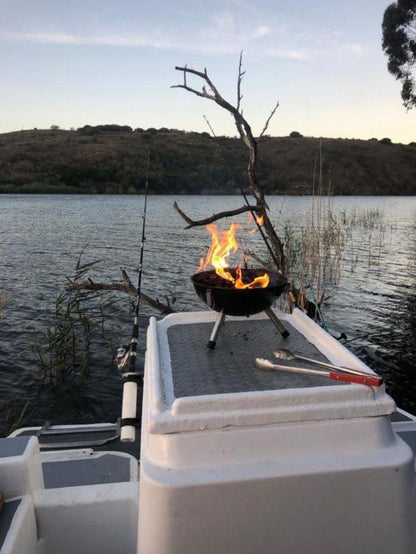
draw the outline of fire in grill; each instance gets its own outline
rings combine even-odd
[[[287,284],[286,278],[276,272],[262,269],[226,268],[235,280],[240,273],[243,284],[248,284],[259,278],[268,277],[268,283],[266,287],[235,288],[234,283],[230,280],[226,280],[216,274],[216,270],[210,270],[197,273],[191,277],[194,287],[199,297],[211,308],[218,312],[222,312],[226,315],[237,316],[247,316],[259,313],[271,307],[275,299],[283,293]]]
[[[220,234],[215,225],[208,225],[207,229],[211,232],[212,244],[205,259],[201,260],[200,269],[204,269],[191,277],[195,289],[199,297],[211,308],[220,313],[219,314],[208,344],[208,348],[214,348],[226,315],[237,316],[249,316],[265,311],[284,338],[289,334],[271,308],[273,302],[286,290],[287,282],[284,276],[275,271],[236,267],[230,268],[226,257],[237,251],[238,245],[235,236],[236,231],[240,226],[232,223],[229,230]],[[214,269],[206,270],[207,265],[213,265]]]

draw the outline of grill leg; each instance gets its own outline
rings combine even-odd
[[[217,339],[221,330],[223,324],[225,320],[226,315],[224,312],[220,312],[217,318],[209,340],[206,347],[212,350],[215,349]]]
[[[278,330],[283,338],[287,338],[289,335],[289,333],[282,323],[272,310],[271,308],[267,308],[265,311],[269,318]]]

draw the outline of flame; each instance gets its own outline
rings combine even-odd
[[[256,216],[256,222],[258,226],[263,226],[264,224],[264,216]],[[249,211],[248,225],[250,225],[253,220],[253,218],[250,212]],[[250,230],[250,234],[253,234],[257,232],[258,231],[258,227],[257,226]]]
[[[236,223],[232,223],[229,229],[225,231],[219,232],[215,224],[206,225],[207,230],[211,233],[212,243],[205,258],[201,258],[199,268],[199,270],[205,270],[210,264],[214,267],[217,274],[222,278],[233,283],[235,288],[239,289],[264,288],[268,286],[269,282],[269,277],[267,273],[254,279],[249,283],[243,283],[241,265],[236,269],[236,278],[225,268],[230,267],[227,258],[238,250],[238,243],[236,237],[236,231],[242,227]]]
[[[261,276],[257,277],[248,284],[244,284],[242,277],[241,267],[238,267],[236,270],[237,279],[236,277],[234,284],[236,289],[259,288],[264,288],[268,286],[269,282],[269,277],[267,273]]]
[[[247,213],[247,226],[250,226],[251,224],[254,220],[252,213],[250,211],[248,212]],[[256,216],[256,222],[259,226],[263,226],[264,224],[264,217],[263,215],[261,216]]]

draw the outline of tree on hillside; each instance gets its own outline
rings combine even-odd
[[[388,6],[384,13],[382,25],[383,36],[382,45],[384,51],[388,58],[388,69],[402,84],[401,98],[406,109],[410,109],[416,106],[416,86],[415,82],[416,56],[416,0],[400,0]]]

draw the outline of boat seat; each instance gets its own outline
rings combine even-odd
[[[392,426],[395,433],[408,444],[408,446],[412,449],[416,458],[416,419],[402,419],[400,420],[395,420],[392,422]]]
[[[78,552],[85,554],[113,554],[119,552],[125,554],[136,554],[139,487],[138,479],[139,465],[136,457],[123,452],[96,451],[90,448],[40,450],[38,432],[23,430],[24,435],[17,432],[14,437],[0,440],[0,490],[4,491],[7,502],[4,514],[0,511],[0,539],[4,544],[0,548],[0,554],[71,554]],[[48,438],[55,438],[59,444],[66,442],[70,445],[80,442],[84,444],[89,442],[111,444],[103,434],[113,436],[116,428],[97,425],[92,430],[82,426],[67,427],[64,432],[52,429]]]
[[[119,453],[96,453],[91,450],[86,450],[82,451],[75,451],[78,453],[74,459],[74,451],[66,453],[68,458],[64,458],[61,452],[58,458],[54,460],[55,453],[42,453],[42,466],[45,489],[115,483],[137,480],[137,462],[129,456]]]
[[[34,437],[16,437],[12,438],[0,438],[0,489],[4,494],[6,500],[20,497],[27,494],[32,495],[33,491],[43,488],[43,481],[38,440]]]
[[[112,554],[119,552],[125,554],[136,553],[139,487],[138,478],[138,462],[133,456],[119,452],[96,452],[91,449],[40,452],[44,484],[44,490],[38,490],[34,498],[39,538],[43,541],[42,554],[71,554],[78,552],[85,554]]]
[[[416,429],[413,430],[396,432],[412,449],[415,455],[416,453]]]
[[[0,513],[0,550],[2,548],[14,517],[18,508],[22,501],[21,499],[16,499],[11,501],[5,502]]]
[[[38,545],[36,524],[32,499],[29,495],[25,495],[19,498],[10,500],[5,502],[0,512],[0,550],[1,554],[35,554]]]
[[[415,421],[414,417],[410,414],[399,409],[395,409],[397,410],[390,415],[390,416],[392,423],[405,422],[413,422]]]

